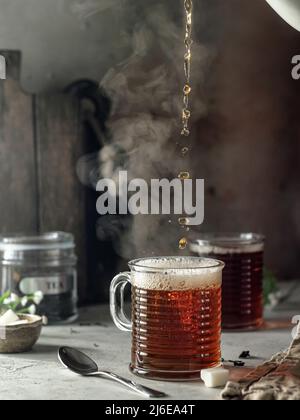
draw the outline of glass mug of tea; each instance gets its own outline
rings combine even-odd
[[[223,329],[254,329],[260,327],[263,322],[263,279],[264,257],[264,249],[265,239],[262,235],[250,233],[241,233],[237,234],[203,234],[200,239],[191,244],[191,251],[198,256],[220,259],[225,262],[225,268],[223,273],[222,300],[222,325]]]
[[[122,273],[115,277],[112,282],[110,292],[110,305],[112,318],[119,329],[132,332],[132,348],[130,369],[135,374],[149,379],[168,380],[188,380],[199,379],[201,370],[208,368],[219,366],[221,362],[221,294],[223,262],[213,259],[193,257],[155,257],[136,260],[129,263],[130,272]],[[132,294],[132,320],[128,319],[124,311],[124,291],[129,282],[131,284]]]

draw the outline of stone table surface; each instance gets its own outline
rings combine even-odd
[[[143,399],[119,385],[107,380],[96,378],[85,378],[74,375],[60,365],[57,359],[57,353],[58,347],[64,345],[76,347],[91,355],[103,368],[112,370],[121,375],[134,378],[127,368],[130,358],[130,334],[121,332],[111,323],[108,306],[100,306],[81,310],[80,321],[70,326],[49,326],[44,328],[41,338],[32,352],[20,355],[0,355],[0,400],[134,400]],[[274,311],[267,311],[266,316],[267,322],[263,330],[252,332],[223,333],[223,358],[228,359],[237,359],[243,350],[249,350],[255,358],[246,362],[248,366],[254,366],[269,358],[274,354],[288,347],[291,341],[292,325],[291,321],[294,316],[300,315],[300,287],[293,287],[290,297],[282,303]],[[212,400],[220,398],[220,390],[206,389],[201,382],[177,383],[171,383],[151,381],[140,379],[140,382],[166,392],[173,400]],[[245,372],[237,368],[231,371],[232,377],[241,375]]]

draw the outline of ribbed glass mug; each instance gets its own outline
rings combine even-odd
[[[201,370],[220,365],[221,359],[221,294],[223,262],[213,259],[190,257],[160,257],[136,260],[129,263],[130,272],[120,274],[113,279],[111,286],[111,314],[116,325],[120,330],[132,332],[132,354],[130,368],[133,373],[150,379],[169,380],[186,380],[199,379]],[[132,286],[132,321],[128,320],[124,311],[124,292],[128,282]]]

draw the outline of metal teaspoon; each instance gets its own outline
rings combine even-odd
[[[63,366],[69,369],[73,372],[80,375],[85,376],[97,376],[105,378],[111,379],[123,385],[140,394],[149,398],[163,398],[168,396],[165,393],[151,389],[128,379],[119,376],[111,372],[105,371],[100,371],[97,365],[93,360],[83,353],[73,348],[67,347],[61,347],[58,352],[58,357]]]

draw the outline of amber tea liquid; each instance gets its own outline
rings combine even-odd
[[[131,369],[134,373],[148,378],[168,380],[180,380],[199,379],[201,369],[219,366],[221,359],[221,295],[222,267],[213,268],[177,269],[170,273],[168,271],[160,273],[133,273],[132,280],[132,356]]]
[[[223,318],[222,325],[224,329],[254,328],[262,326],[263,320],[263,251],[257,252],[234,253],[222,254],[214,254],[215,257],[219,257],[226,264],[223,276],[223,300],[222,304],[223,310]]]
[[[193,244],[192,249],[199,255],[204,255],[219,259],[225,263],[225,267],[223,272],[222,295],[222,325],[223,329],[251,329],[260,327],[263,322],[263,278],[264,256],[264,244],[261,240],[258,242],[259,237],[256,243],[247,243],[245,238],[240,247],[236,242],[233,248],[229,242],[226,246],[220,243],[215,243],[212,247],[201,246],[201,242],[198,246]]]

